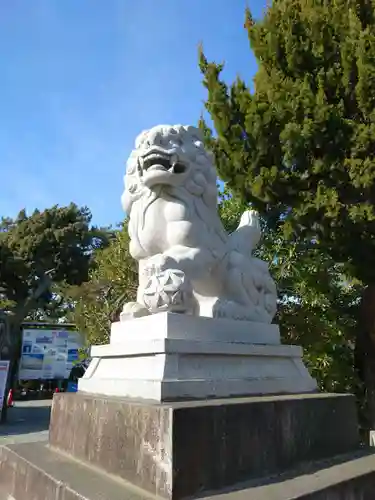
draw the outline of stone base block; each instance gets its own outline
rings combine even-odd
[[[277,474],[297,465],[302,461],[311,461],[351,451],[357,447],[359,442],[354,398],[350,396],[320,394],[187,402],[164,404],[144,403],[87,395],[83,393],[63,393],[54,395],[50,429],[50,445],[54,449],[123,479],[153,494],[169,499],[179,499],[212,490],[218,490],[255,477]]]
[[[52,450],[45,444],[39,443],[0,446],[0,500],[149,500],[154,497],[148,493]],[[244,482],[218,492],[209,492],[198,494],[198,498],[209,500],[335,500],[342,499],[359,500],[373,500],[375,485],[375,455],[366,451],[363,451],[336,457],[330,460],[308,463],[278,476]]]
[[[176,314],[165,313],[112,325],[111,344],[103,346],[94,346],[91,351],[92,361],[83,378],[79,379],[79,391],[119,397],[140,398],[161,402],[188,399],[221,398],[262,394],[280,394],[305,393],[315,391],[317,386],[302,362],[302,350],[299,346],[281,345],[278,326],[245,322],[192,317]]]
[[[46,443],[32,443],[12,445],[0,447],[0,500],[147,500],[148,495],[122,482],[50,449]]]
[[[280,334],[278,325],[244,321],[199,317],[165,312],[129,321],[111,323],[110,344],[122,344],[130,340],[140,340],[171,339],[216,341],[223,342],[229,341],[246,344],[280,344]]]

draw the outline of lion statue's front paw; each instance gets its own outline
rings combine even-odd
[[[174,260],[170,257],[160,253],[148,258],[145,267],[145,274],[149,276],[149,277],[163,273],[169,269],[173,269],[176,264]]]
[[[136,302],[129,302],[125,304],[124,303],[123,309],[120,315],[120,321],[123,322],[132,319],[149,315],[149,312],[146,307]]]

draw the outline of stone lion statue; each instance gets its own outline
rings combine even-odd
[[[270,323],[276,312],[276,286],[269,273],[267,264],[251,255],[260,238],[261,234],[257,213],[253,211],[245,212],[236,231],[228,235],[223,227],[217,212],[217,176],[212,154],[205,149],[200,130],[192,126],[171,125],[160,125],[141,133],[136,140],[135,147],[128,159],[122,205],[129,218],[130,253],[139,263],[139,284],[136,302],[126,303],[121,314],[121,320],[167,311],[201,316],[254,321]]]

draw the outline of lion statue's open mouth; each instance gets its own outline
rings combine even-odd
[[[159,172],[168,172],[174,174],[180,174],[185,173],[187,169],[187,165],[186,165],[177,159],[176,155],[172,155],[164,153],[157,151],[159,152],[150,152],[145,155],[139,159],[140,167],[140,173],[141,177],[145,172],[161,171]]]

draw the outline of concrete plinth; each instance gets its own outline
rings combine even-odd
[[[364,450],[358,453],[358,438],[354,399],[350,396],[319,394],[172,403],[141,402],[71,393],[54,395],[49,442],[7,446],[0,449],[0,490],[6,500],[145,500],[151,497],[176,500],[214,495],[213,499],[239,500],[245,497],[255,500],[288,500],[292,499],[324,500],[341,498],[371,500],[375,483],[375,457]]]
[[[50,444],[53,448],[124,479],[156,495],[169,499],[179,499],[209,490],[217,490],[251,478],[282,472],[302,461],[319,459],[351,451],[358,445],[358,436],[354,401],[351,396],[326,395],[286,396],[162,404],[133,402],[119,399],[67,393],[55,395],[50,430]]]
[[[92,362],[84,377],[79,380],[79,392],[151,400],[159,402],[189,399],[222,398],[264,394],[292,394],[314,392],[317,388],[316,382],[309,374],[302,361],[302,350],[299,346],[281,345],[278,326],[240,321],[204,318],[167,313],[113,324],[110,344],[103,346],[94,346],[91,351]]]

